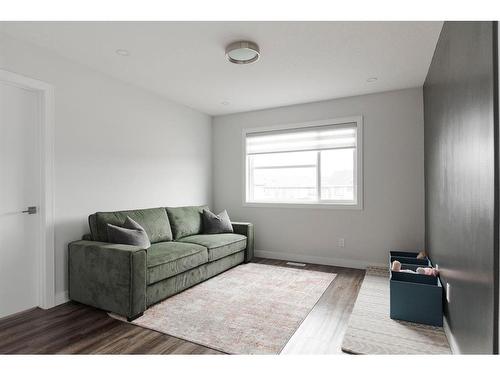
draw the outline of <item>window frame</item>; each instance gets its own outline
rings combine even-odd
[[[293,208],[344,209],[348,209],[363,210],[363,116],[346,117],[296,123],[285,124],[253,128],[242,128],[242,203],[243,207]],[[356,123],[356,147],[354,169],[354,180],[356,188],[356,203],[322,200],[312,203],[276,202],[253,202],[247,200],[247,192],[250,188],[250,181],[248,181],[248,160],[246,150],[246,142],[247,134],[258,132],[285,130],[300,128],[334,125],[344,126],[347,123]],[[321,163],[320,152],[318,152],[318,161],[317,168],[321,169]],[[317,174],[317,179],[322,178],[320,169]],[[317,181],[317,188],[320,189],[320,181]]]

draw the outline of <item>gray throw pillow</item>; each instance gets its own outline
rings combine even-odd
[[[143,227],[131,218],[127,216],[127,217],[123,224],[123,228],[112,224],[107,224],[108,240],[112,243],[132,245],[141,247],[147,250],[151,245],[149,238],[146,232]]]
[[[204,208],[202,215],[203,221],[204,234],[233,233],[233,228],[231,222],[226,210],[222,211],[220,214],[216,215],[210,211]]]

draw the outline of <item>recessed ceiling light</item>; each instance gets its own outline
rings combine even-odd
[[[223,101],[219,104],[226,106],[230,104],[228,101]]]
[[[366,81],[366,82],[371,83],[375,82],[379,79],[376,77],[370,77],[372,78],[368,78]]]
[[[124,49],[118,49],[114,52],[117,54],[121,56],[129,56],[130,54],[130,52],[128,50]]]
[[[227,46],[225,51],[227,59],[231,62],[237,64],[247,64],[252,63],[258,60],[260,56],[260,52],[259,48],[257,44],[249,41],[237,41]]]

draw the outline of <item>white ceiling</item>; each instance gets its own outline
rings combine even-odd
[[[31,42],[122,80],[149,89],[173,100],[212,115],[239,112],[419,86],[423,84],[443,22],[9,22],[1,22],[0,30],[16,38]],[[224,55],[225,46],[231,42],[244,39],[259,43],[262,58],[252,65],[237,65],[227,62]],[[116,54],[115,49],[128,49],[131,56],[123,57]],[[369,77],[379,77],[375,83],[366,82]]]

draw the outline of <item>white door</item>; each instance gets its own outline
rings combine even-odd
[[[39,278],[38,255],[40,185],[39,151],[37,140],[39,136],[39,98],[36,92],[10,85],[0,81],[0,318],[18,312],[34,307],[39,305]],[[37,213],[33,214],[21,212],[28,210],[29,205],[36,207]]]

